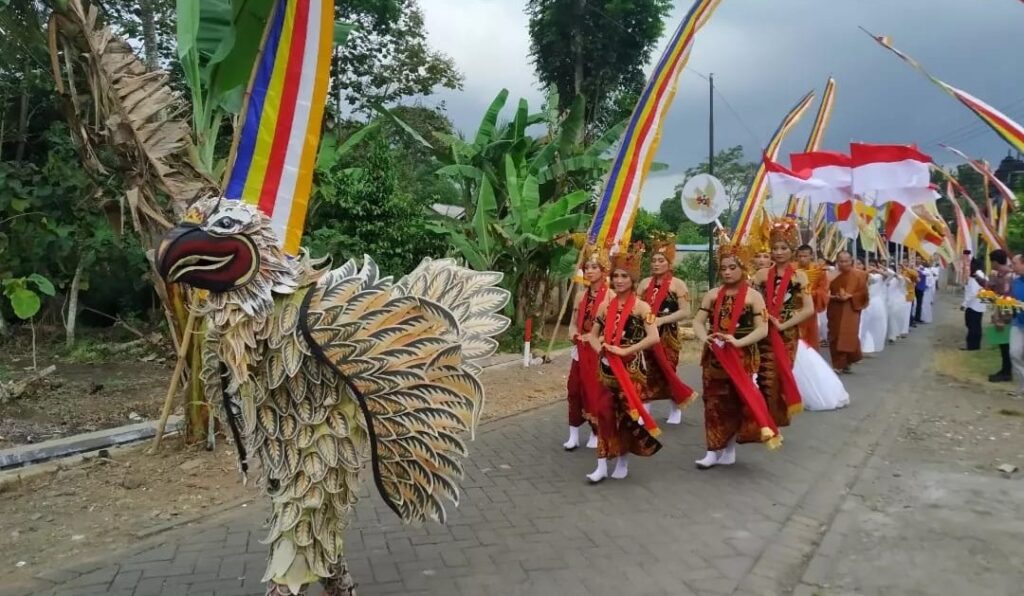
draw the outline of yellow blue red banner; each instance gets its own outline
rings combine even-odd
[[[334,0],[277,0],[268,23],[263,46],[257,61],[242,115],[241,131],[224,197],[256,205],[269,217],[287,255],[297,255],[306,216],[329,81],[334,22]]]
[[[650,77],[631,117],[596,209],[594,219],[589,231],[589,242],[606,247],[623,246],[630,241],[633,222],[638,209],[642,189],[659,144],[665,117],[675,95],[679,76],[687,63],[696,33],[707,22],[722,0],[696,0],[676,30]]]

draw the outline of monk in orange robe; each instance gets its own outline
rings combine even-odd
[[[811,246],[805,244],[797,249],[797,268],[807,276],[809,284],[808,290],[816,315],[825,311],[829,301],[829,281],[825,271],[814,262],[814,251]],[[818,320],[818,316],[811,316],[798,325],[800,338],[813,349],[818,350],[820,345],[820,338]]]
[[[861,312],[869,303],[868,279],[866,272],[856,270],[853,266],[853,257],[848,251],[842,251],[837,258],[838,272],[831,280],[829,286],[830,299],[827,311],[829,348],[833,367],[837,372],[849,373],[851,365],[862,359],[859,336],[859,329]]]

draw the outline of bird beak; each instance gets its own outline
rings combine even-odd
[[[241,286],[251,280],[258,268],[259,260],[258,253],[250,239],[243,235],[220,236],[212,235],[193,223],[182,223],[167,233],[161,242],[158,251],[158,269],[161,276],[169,283],[186,283],[192,286],[216,292],[224,292]]]

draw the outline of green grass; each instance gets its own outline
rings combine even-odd
[[[1000,353],[997,347],[984,347],[980,350],[974,351],[961,351],[957,349],[941,349],[936,351],[935,358],[936,370],[941,374],[963,382],[969,382],[981,384],[987,384],[988,376],[999,368],[1000,361]]]

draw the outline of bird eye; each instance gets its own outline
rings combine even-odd
[[[239,223],[236,220],[228,216],[224,216],[217,220],[215,226],[222,229],[231,229]]]

